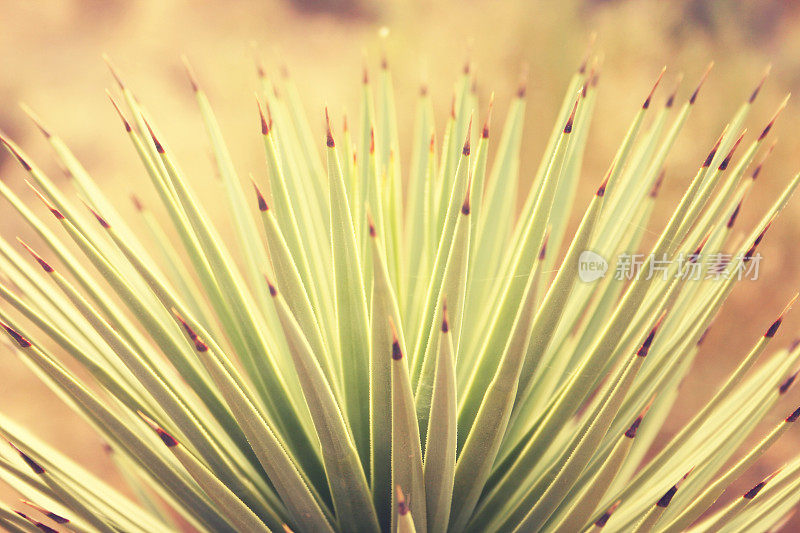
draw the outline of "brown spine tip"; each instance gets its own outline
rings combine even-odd
[[[258,207],[261,212],[265,212],[269,210],[269,207],[260,189],[254,180],[251,180],[257,197],[257,201]]]
[[[442,310],[442,320],[441,329],[442,333],[449,333],[449,325],[446,300],[443,299]]]
[[[362,70],[362,84],[367,85],[369,84],[369,74],[367,66],[365,65]]]
[[[727,169],[735,151],[740,144],[747,129],[743,130],[738,138],[729,152],[720,164],[718,168],[719,171],[723,171]]]
[[[582,75],[586,73],[587,66],[591,56],[597,36],[596,32],[592,32],[589,37],[588,43],[580,64],[578,69],[578,73]]]
[[[327,133],[326,138],[327,136],[326,143],[328,148],[334,148],[335,144],[334,139],[332,133],[330,119],[328,109],[329,108],[325,107],[325,115],[326,121]]]
[[[665,169],[662,169],[651,190],[650,191],[649,196],[652,198],[656,198],[664,181],[666,172]]]
[[[466,132],[466,136],[464,144],[462,150],[462,154],[465,156],[469,156],[471,151],[470,140],[472,130],[472,126],[473,118],[471,115]]]
[[[368,228],[368,233],[371,238],[375,238],[377,235],[377,233],[375,225],[374,220],[368,207],[366,213]]]
[[[665,102],[665,107],[668,109],[673,107],[680,85],[683,79],[683,75],[684,74],[680,73],[677,78],[673,91],[670,93]]]
[[[731,229],[733,226],[739,214],[742,204],[742,199],[737,204],[728,220],[726,224],[727,229]]]
[[[374,126],[370,126],[370,139],[369,154],[374,156],[375,152],[375,137]]]
[[[646,357],[648,353],[654,339],[655,335],[663,320],[667,312],[664,312],[651,330],[638,350],[636,355],[640,357]]]
[[[492,92],[490,96],[489,104],[488,106],[486,118],[483,126],[482,133],[482,139],[488,139],[490,130],[490,125],[493,107],[494,101],[494,92]]]
[[[135,195],[131,195],[131,197],[130,197],[135,209],[139,212],[141,212],[145,210],[144,204],[142,202],[139,197]]]
[[[396,328],[394,322],[390,316],[389,323],[392,335],[392,359],[399,362],[403,357],[402,349],[400,345],[399,339]]]
[[[9,139],[5,138],[1,133],[0,135],[0,140],[18,161],[26,171],[30,172],[32,170],[32,166],[27,162],[20,152]]]
[[[173,314],[180,323],[183,328],[186,332],[188,337],[193,341],[198,340],[198,336],[194,330],[179,313],[174,307],[171,310]]]
[[[28,348],[32,346],[31,342],[24,337],[17,331],[9,325],[5,324],[4,322],[0,322],[0,324],[12,338],[19,346],[21,348]]]
[[[47,128],[43,124],[43,123],[36,113],[27,105],[23,103],[20,103],[20,107],[25,114],[29,117],[34,124],[47,139],[51,138],[51,134]]]
[[[149,133],[158,153],[163,154],[165,153],[165,149],[156,136],[152,128],[145,118],[145,124],[148,129]]]
[[[264,277],[268,286],[268,288],[270,296],[274,298],[277,297],[278,293],[277,289],[267,274],[264,274]]]
[[[428,86],[426,83],[422,83],[420,87],[419,93],[420,97],[426,97],[428,94],[428,90],[429,92]]]
[[[564,127],[563,132],[565,134],[570,134],[573,130],[574,119],[576,114],[576,111],[578,106],[579,98],[573,106],[572,111]]]
[[[656,505],[659,507],[664,508],[668,507],[672,499],[676,493],[678,489],[678,485],[676,484],[671,487],[659,500]]]
[[[783,319],[788,311],[789,311],[800,295],[800,293],[796,293],[789,302],[783,310],[780,315],[771,325],[767,330],[764,335],[765,338],[772,338],[777,332],[781,324]]]
[[[15,445],[9,441],[9,443],[14,450],[19,454],[22,459],[31,469],[36,475],[41,475],[47,472],[38,462],[33,459],[27,454],[20,449]]]
[[[49,511],[45,508],[29,500],[22,498],[21,502],[30,507],[38,511],[49,518],[55,522],[59,524],[65,524],[70,522],[69,519],[63,517],[53,512]]]
[[[608,521],[619,506],[622,501],[618,500],[607,509],[594,524],[598,528],[602,528],[606,525]]]
[[[183,64],[191,86],[194,93],[199,92],[199,88],[194,71],[190,64],[186,55],[182,55],[181,60]]]
[[[698,340],[696,344],[698,346],[702,345],[706,338],[712,326],[708,326],[703,332]]]
[[[666,70],[666,66],[664,66],[661,71],[644,102],[641,109],[648,109],[650,105],[651,101],[656,89],[660,83]]]
[[[406,499],[402,490],[399,484],[396,488],[396,493],[397,507],[398,513],[400,516],[404,516],[409,513],[409,508]]]
[[[639,427],[644,417],[640,415],[635,420],[625,433],[624,432],[625,437],[632,439],[635,438]]]
[[[766,484],[779,474],[783,467],[781,467],[758,483],[752,488],[741,496],[745,499],[752,499],[756,497]],[[800,411],[800,409],[797,410]]]
[[[762,170],[763,165],[768,157],[772,152],[777,142],[776,139],[769,147],[766,152],[761,159],[754,169],[751,175],[751,180],[756,180]]]
[[[775,124],[775,122],[783,110],[786,106],[791,95],[792,94],[788,94],[784,99],[768,123],[764,128],[758,138],[758,141],[762,141],[767,135]]]
[[[122,81],[117,69],[111,60],[107,53],[103,53],[102,57],[114,79],[117,84],[118,84],[119,88],[124,90],[125,86]]]
[[[703,74],[697,86],[691,95],[689,100],[689,104],[692,105],[694,104],[696,100],[700,90],[705,82],[710,72],[714,65],[713,61],[709,63],[709,64]]]
[[[792,423],[796,421],[800,415],[800,407],[799,407],[789,415],[785,420],[785,422],[790,423]]]
[[[517,90],[516,95],[518,99],[523,99],[526,97],[527,91],[528,65],[524,64],[521,71]]]
[[[93,208],[85,202],[84,203],[96,219],[101,226],[105,229],[110,229],[111,227],[107,220],[103,217]]]
[[[751,104],[754,102],[765,82],[771,70],[771,64],[768,64],[760,80],[752,92],[748,99],[748,103]]]
[[[701,253],[708,241],[712,232],[710,230],[696,248],[693,253],[690,257],[689,262],[695,263],[698,259]]]
[[[549,239],[550,233],[550,227],[549,225],[543,237],[542,244],[539,251],[538,258],[539,261],[543,261],[546,257],[547,247]]]
[[[798,372],[795,372],[790,375],[782,382],[778,388],[779,395],[783,395],[791,388],[795,381],[797,376]],[[793,351],[790,347],[789,352]]]
[[[25,180],[28,185],[45,205],[55,217],[56,219],[61,220],[65,219],[64,215],[30,182],[31,181]]]
[[[728,129],[728,125],[726,125],[722,132],[715,143],[715,144],[709,153],[702,166],[703,169],[709,167],[715,156],[719,148],[723,138]]]
[[[23,241],[18,237],[17,239],[20,244],[28,251],[39,264],[45,272],[50,273],[54,272],[54,269],[35,252],[28,244]]]
[[[130,133],[133,130],[130,124],[119,107],[117,103],[110,92],[110,91],[106,90],[106,93],[110,100],[113,106],[123,123],[126,132]]]
[[[269,134],[270,130],[270,123],[267,119],[263,110],[262,104],[258,98],[256,98],[259,113],[261,129],[261,133],[265,136]]]
[[[163,429],[154,421],[149,417],[142,412],[141,411],[137,411],[139,415],[142,419],[161,439],[164,444],[168,447],[174,447],[178,445],[178,441],[171,435]]]
[[[596,197],[604,197],[608,183],[613,171],[615,166],[613,162],[607,171],[605,176],[602,182],[598,188],[596,192]]]

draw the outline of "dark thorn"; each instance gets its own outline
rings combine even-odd
[[[253,179],[252,183],[257,197],[257,201],[258,207],[261,212],[265,212],[269,210],[269,207],[264,197],[255,181]]]
[[[563,130],[563,134],[567,134],[572,133],[574,120],[579,100],[576,100],[571,113],[565,126]]]
[[[659,507],[665,508],[668,507],[678,488],[677,485],[673,485],[661,498],[656,505]]]
[[[119,87],[124,90],[125,88],[120,76],[119,77],[118,71],[108,55],[104,53],[102,57]]]
[[[4,144],[23,167],[26,171],[30,172],[32,169],[31,165],[25,160],[17,149],[13,145],[10,141],[0,134],[0,141]]]
[[[608,183],[612,173],[615,166],[613,162],[607,172],[601,184],[596,192],[596,197],[604,197]]]
[[[743,130],[738,138],[729,152],[720,164],[718,168],[719,171],[723,171],[727,169],[730,162],[735,151],[740,144],[747,129]]]
[[[398,513],[400,516],[404,516],[409,513],[409,508],[404,495],[399,485],[396,488],[397,495],[397,499]]]
[[[728,221],[726,225],[727,229],[731,229],[734,224],[739,213],[742,205],[742,200],[740,200],[737,204]]]
[[[448,333],[449,329],[449,325],[447,311],[447,306],[446,301],[443,297],[442,312],[442,320],[441,329],[442,333]]]
[[[517,92],[517,98],[522,99],[526,97],[527,89],[528,68],[529,68],[527,64],[524,64],[521,71],[519,81]]]
[[[17,238],[18,242],[28,251],[39,264],[45,272],[50,273],[54,272],[53,268],[27,244],[19,238]]]
[[[30,107],[23,103],[21,103],[20,106],[24,113],[33,121],[35,125],[45,137],[49,139],[51,136],[50,132],[44,126],[41,120],[33,111]]]
[[[775,122],[780,114],[786,106],[788,102],[790,95],[787,95],[778,108],[767,125],[765,126],[757,140],[762,141],[770,131],[774,125]]]
[[[661,316],[650,332],[637,352],[636,356],[642,357],[646,357],[648,353],[654,339],[655,335],[663,320],[666,314],[666,310]]]
[[[113,97],[110,92],[111,91],[106,90],[106,94],[107,94],[112,104],[123,123],[125,130],[130,133],[132,131],[132,127],[126,118]]]
[[[131,195],[131,200],[136,210],[140,212],[144,211],[144,206],[140,199],[135,195]]]
[[[769,74],[771,70],[771,65],[767,65],[761,79],[755,88],[752,92],[748,100],[748,103],[751,104],[754,102],[759,93]]]
[[[769,155],[770,155],[775,146],[778,141],[774,141],[767,150],[766,152],[754,169],[751,175],[751,179],[756,180],[761,171],[764,163]]]
[[[470,120],[468,126],[466,130],[466,138],[462,150],[462,154],[469,157],[471,149],[470,144],[470,139],[472,127],[472,122],[473,118],[470,115]]]
[[[491,93],[486,117],[482,131],[482,138],[487,139],[489,136],[489,130],[492,113],[494,100],[494,92]]]
[[[775,477],[783,468],[783,466],[758,483],[751,489],[743,495],[743,498],[748,499],[752,499],[756,497],[759,492],[763,489],[765,485]]]
[[[690,105],[694,104],[696,100],[700,90],[707,78],[714,64],[712,60],[709,64],[701,78],[696,88],[693,92],[689,100]]]
[[[326,105],[325,112],[326,121],[327,129],[327,147],[334,148],[335,144],[334,139],[332,134],[330,120],[328,110]]]
[[[792,423],[796,421],[799,416],[800,418],[800,407],[799,407],[789,415],[785,420],[788,423]]]
[[[790,309],[800,295],[800,293],[796,293],[781,313],[779,317],[775,320],[767,330],[764,335],[765,338],[772,338],[777,332],[780,326],[785,315]]]
[[[39,463],[34,460],[28,455],[21,450],[15,445],[9,441],[9,443],[14,450],[18,453],[23,460],[32,470],[35,474],[40,475],[44,474],[46,471]],[[8,329],[7,325],[5,329]]]
[[[633,439],[636,435],[638,429],[643,419],[643,418],[640,414],[635,420],[625,433],[625,437]]]
[[[690,257],[689,262],[694,263],[697,261],[710,236],[711,232],[709,231]]]
[[[652,199],[657,197],[661,187],[665,178],[665,169],[662,169],[651,190],[649,195]]]
[[[470,214],[471,210],[471,195],[472,179],[472,175],[470,175],[468,181],[464,199],[462,204],[461,211],[462,215],[466,216]]]
[[[278,292],[275,286],[271,281],[269,277],[265,274],[264,275],[265,279],[268,286],[269,293],[271,297],[275,298],[278,294]]]
[[[158,153],[163,154],[165,153],[164,147],[157,138],[152,128],[145,118],[145,124],[148,130],[156,148]]]
[[[84,203],[94,216],[100,225],[105,229],[110,229],[111,227],[107,220],[100,215],[95,209],[90,206],[85,202]]]
[[[648,109],[650,105],[652,97],[655,91],[663,77],[666,70],[666,66],[664,66],[661,71],[659,75],[642,106],[643,109]]]
[[[618,500],[607,509],[595,523],[594,525],[599,528],[603,528],[606,524],[612,515],[616,510],[619,506],[621,502]]]
[[[799,371],[795,371],[794,373],[787,377],[785,381],[778,387],[779,395],[785,394],[791,387],[795,381]],[[790,347],[789,352],[794,351]]]
[[[368,228],[369,236],[374,239],[377,235],[377,234],[374,221],[370,212],[367,209],[366,217],[367,216]]]
[[[26,180],[26,182],[37,195],[40,199],[58,220],[64,220],[65,218],[63,214],[52,204],[48,200],[31,182]]]
[[[547,245],[549,240],[550,232],[550,227],[548,226],[543,238],[542,244],[539,252],[538,259],[539,261],[543,261],[546,256]]]
[[[145,414],[141,411],[137,411],[137,412],[144,422],[154,431],[155,431],[162,441],[167,447],[174,447],[178,445],[178,441],[167,432],[161,428],[158,424]]]
[[[389,317],[389,323],[392,335],[392,359],[398,361],[402,359],[403,355],[401,347],[399,342],[399,338],[393,320]]]
[[[199,91],[199,87],[195,77],[194,72],[191,66],[188,61],[188,59],[185,55],[181,55],[181,60],[183,64],[190,82],[192,89],[195,93]]]
[[[683,78],[683,74],[681,72],[676,79],[675,87],[666,100],[665,107],[668,109],[672,107],[676,98],[677,92],[679,88]]]
[[[257,103],[260,117],[261,131],[262,135],[268,135],[270,130],[270,123],[268,122],[263,110],[260,100],[256,98]]]
[[[696,344],[698,346],[702,345],[706,338],[712,326],[708,326],[701,335]]]
[[[727,124],[723,131],[718,138],[713,147],[709,153],[702,166],[703,169],[709,166],[713,160],[718,150],[724,136],[728,128]]]
[[[53,512],[49,511],[43,507],[29,500],[22,498],[21,501],[25,504],[43,514],[55,522],[59,524],[65,524],[70,522],[70,520],[59,515]]]

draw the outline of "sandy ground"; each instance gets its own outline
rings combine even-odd
[[[58,182],[65,184],[45,143],[15,104],[26,101],[71,147],[124,213],[133,215],[127,197],[133,191],[149,202],[154,198],[103,91],[113,83],[99,55],[108,52],[155,117],[186,171],[207,184],[201,195],[210,203],[218,193],[210,169],[205,136],[178,56],[187,53],[216,110],[240,173],[265,171],[252,94],[256,87],[253,42],[271,74],[284,60],[290,67],[322,138],[322,107],[327,103],[338,117],[346,108],[357,115],[358,82],[363,62],[375,69],[379,52],[378,28],[388,27],[387,53],[395,79],[401,118],[401,136],[408,139],[413,98],[422,79],[430,83],[441,119],[449,104],[451,82],[468,54],[476,67],[482,104],[496,91],[498,117],[504,114],[524,62],[531,70],[522,180],[536,168],[558,101],[592,31],[596,31],[603,60],[600,95],[577,201],[584,204],[612,157],[631,117],[663,64],[669,66],[664,85],[672,86],[679,71],[686,74],[680,97],[685,97],[709,60],[717,64],[667,167],[668,180],[660,204],[666,212],[674,203],[721,128],[748,94],[768,62],[774,70],[755,106],[750,135],[760,130],[785,93],[800,83],[800,39],[797,16],[783,2],[719,3],[703,9],[703,2],[558,2],[541,2],[437,1],[387,2],[379,8],[324,11],[298,9],[283,2],[246,0],[214,4],[179,1],[106,2],[50,1],[35,4],[2,0],[0,4],[0,127],[20,143]],[[712,386],[731,370],[800,284],[800,250],[796,247],[800,209],[796,199],[767,236],[760,279],[737,288],[714,325],[663,432],[670,434],[712,394]],[[36,379],[7,349],[3,350],[0,396],[3,412],[115,484],[121,483],[95,434]],[[771,200],[798,169],[797,105],[790,105],[774,132],[779,144],[742,211],[743,224],[754,223],[765,202]],[[744,489],[793,455],[800,440],[792,430],[736,486]],[[0,177],[28,199],[22,170],[4,154],[0,154]],[[6,238],[31,235],[3,205],[0,230]],[[774,343],[787,343],[800,332],[800,316],[790,314]],[[787,398],[755,434],[760,436],[799,401],[796,392]]]

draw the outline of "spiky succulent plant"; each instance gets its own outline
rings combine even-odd
[[[490,159],[489,107],[481,129],[468,65],[457,80],[452,109],[437,144],[430,94],[420,92],[410,164],[402,166],[390,73],[384,61],[375,89],[365,74],[359,130],[333,133],[329,120],[324,153],[288,74],[273,80],[262,75],[261,126],[269,173],[253,178],[254,194],[237,173],[205,93],[189,73],[228,203],[213,210],[229,215],[236,241],[225,242],[195,193],[204,184],[182,172],[152,118],[112,68],[127,110],[116,109],[168,218],[160,219],[136,202],[150,233],[142,236],[124,221],[61,139],[35,119],[70,175],[78,194],[62,192],[11,139],[1,138],[60,227],[54,232],[2,182],[0,192],[42,238],[41,251],[21,243],[42,268],[35,268],[12,243],[0,238],[0,317],[13,349],[101,435],[130,486],[131,499],[2,415],[0,432],[11,445],[0,457],[0,477],[28,499],[29,515],[0,505],[0,523],[10,531],[162,532],[182,528],[203,531],[583,531],[763,531],[780,522],[800,498],[800,460],[796,459],[743,495],[723,494],[800,415],[789,413],[754,447],[737,451],[761,420],[777,418],[772,405],[791,387],[800,355],[797,344],[761,357],[782,321],[781,313],[708,402],[654,455],[650,451],[711,321],[745,269],[755,265],[759,242],[800,181],[796,175],[756,225],[736,238],[731,226],[762,165],[749,170],[776,117],[747,145],[740,131],[759,89],[742,105],[704,160],[650,248],[641,246],[670,151],[692,110],[703,81],[680,106],[675,92],[656,107],[652,89],[637,112],[572,237],[567,232],[596,96],[597,75],[586,63],[573,75],[521,212],[516,209],[526,95],[524,84],[512,99],[502,134]],[[641,263],[623,276],[623,267],[638,249]],[[63,361],[83,367],[89,372],[75,375]],[[721,496],[726,505],[705,513]]]

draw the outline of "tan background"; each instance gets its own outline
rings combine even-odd
[[[0,127],[18,141],[55,179],[63,181],[45,143],[15,104],[26,101],[67,141],[123,212],[133,216],[127,197],[134,190],[147,200],[154,198],[103,91],[113,83],[99,55],[107,51],[159,123],[168,141],[210,205],[218,193],[209,164],[206,139],[178,56],[187,53],[215,107],[240,173],[264,171],[253,94],[256,87],[252,43],[256,43],[269,71],[274,74],[282,57],[289,64],[322,140],[322,106],[327,102],[337,117],[346,108],[356,116],[360,71],[365,55],[371,68],[377,65],[380,26],[389,27],[388,56],[395,77],[402,137],[408,139],[415,95],[421,79],[428,79],[441,117],[449,104],[451,83],[469,52],[476,68],[483,106],[490,91],[496,91],[498,118],[503,116],[523,63],[530,64],[530,86],[522,180],[536,167],[558,103],[592,31],[598,32],[597,48],[603,55],[600,95],[589,143],[578,203],[584,205],[657,72],[667,64],[666,86],[671,87],[679,71],[687,75],[679,97],[685,98],[710,59],[717,64],[668,165],[668,181],[659,203],[666,214],[720,130],[749,92],[769,61],[774,69],[754,110],[750,136],[759,131],[785,93],[800,83],[800,31],[797,8],[782,0],[749,2],[655,1],[625,2],[579,0],[499,2],[487,0],[388,1],[371,4],[348,0],[290,2],[245,0],[221,2],[60,0],[33,2],[0,0]],[[715,324],[664,430],[666,436],[713,393],[713,386],[738,362],[800,284],[800,253],[796,247],[800,206],[795,199],[764,241],[761,279],[738,286]],[[120,481],[93,433],[69,411],[6,349],[2,347],[1,410],[116,484]],[[799,166],[798,106],[792,102],[774,131],[780,142],[741,213],[744,224],[754,222],[765,202],[772,200]],[[743,489],[797,452],[800,435],[793,429],[736,485]],[[0,176],[26,198],[31,198],[22,182],[23,172],[4,153],[0,155]],[[8,239],[27,232],[4,203],[0,211],[0,232]],[[774,344],[789,342],[799,332],[800,311],[786,321]],[[761,435],[800,400],[796,389],[756,435]]]

